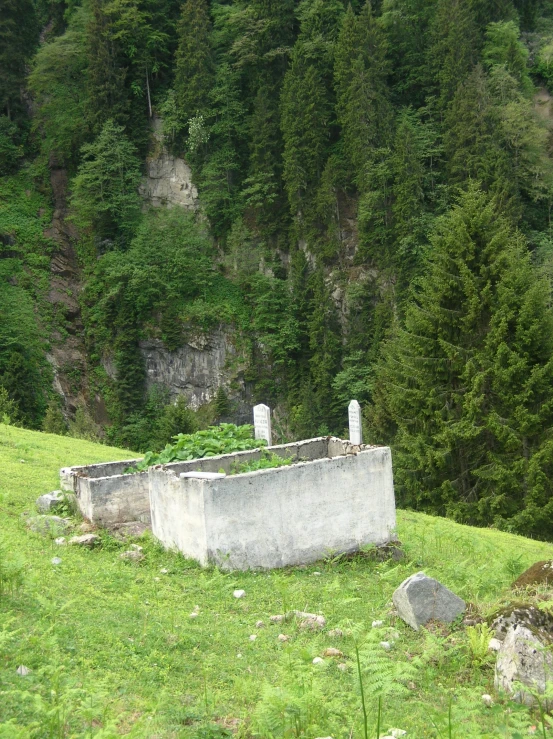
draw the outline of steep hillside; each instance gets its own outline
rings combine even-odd
[[[438,626],[415,633],[392,613],[390,594],[404,578],[420,569],[440,580],[471,603],[471,617],[485,616],[513,597],[509,586],[517,574],[536,560],[553,557],[553,546],[496,531],[476,529],[412,512],[399,511],[398,531],[408,556],[402,561],[377,562],[369,557],[337,558],[332,555],[315,565],[268,572],[224,573],[213,569],[201,570],[192,562],[161,549],[149,535],[122,543],[102,530],[100,546],[92,550],[56,545],[53,539],[27,529],[37,496],[56,487],[59,467],[129,457],[133,453],[87,442],[0,425],[0,736],[13,738],[68,736],[216,739],[223,737],[364,737],[355,648],[360,647],[370,737],[376,736],[378,697],[381,692],[381,732],[392,726],[407,731],[407,739],[447,736],[470,738],[522,737],[540,722],[537,713],[494,694],[493,661],[485,649],[463,625]],[[293,609],[325,614],[327,625],[323,631],[302,631],[294,621],[273,625],[269,617]],[[144,560],[136,562],[120,558],[133,542],[143,547]],[[343,654],[313,663],[330,646]],[[489,692],[495,704],[487,708],[480,697]],[[551,592],[542,587],[537,600],[551,598]],[[239,601],[232,594],[237,587],[247,592]],[[389,652],[379,645],[381,640],[394,642]],[[23,677],[17,671],[23,664],[30,672]]]
[[[0,413],[27,427],[70,432],[141,450],[163,446],[173,433],[221,420],[246,421],[254,401],[275,409],[275,431],[281,440],[345,431],[349,399],[356,398],[364,408],[366,438],[391,443],[396,457],[398,495],[404,503],[468,522],[550,539],[553,510],[553,314],[551,309],[553,168],[551,155],[553,15],[552,0],[352,0],[6,0],[0,18],[0,256]]]

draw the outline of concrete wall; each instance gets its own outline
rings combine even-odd
[[[62,468],[60,472],[60,488],[75,493],[79,508],[83,516],[92,522],[100,524],[118,523],[134,521],[150,522],[150,513],[148,473],[122,474],[126,468],[134,466],[138,460],[127,460],[127,461],[90,465],[82,467]]]
[[[236,458],[241,462],[257,453],[249,452],[176,465],[158,466],[149,470],[152,525],[154,535],[168,547],[173,547],[204,565],[214,563],[226,569],[271,568],[311,562],[331,553],[353,551],[366,544],[382,544],[389,541],[396,524],[391,455],[388,447],[353,447],[350,443],[335,439],[317,439],[273,448],[275,452],[312,460],[284,467],[212,479],[184,478],[179,475],[192,469],[213,472],[230,467]]]

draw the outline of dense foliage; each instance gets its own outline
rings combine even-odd
[[[69,201],[83,281],[81,303],[88,357],[85,396],[102,396],[109,416],[109,439],[141,449],[158,447],[163,436],[152,420],[170,411],[148,392],[140,341],[159,337],[171,352],[181,346],[191,331],[205,332],[223,323],[233,325],[246,364],[243,377],[255,399],[278,407],[284,434],[293,437],[344,431],[348,399],[356,396],[366,407],[367,438],[390,441],[396,451],[402,502],[477,523],[498,525],[544,537],[549,508],[550,422],[547,399],[553,242],[550,220],[553,192],[551,91],[553,84],[553,2],[549,0],[353,0],[63,0],[7,0],[0,14],[0,62],[6,71],[0,84],[0,175],[11,189],[33,161],[34,188],[45,190],[44,167],[64,167],[70,178]],[[27,318],[8,321],[25,335],[0,339],[0,381],[23,422],[38,425],[49,407],[38,290],[29,285],[32,263],[21,267],[6,256],[1,277],[7,291],[26,289],[17,305]],[[142,165],[152,141],[152,120],[159,115],[165,148],[189,161],[200,196],[201,212],[196,218],[177,210],[145,210],[136,192]],[[202,424],[231,419],[232,407],[222,388]],[[18,217],[0,223],[1,242],[10,253]],[[422,343],[420,321],[432,342],[450,342],[453,348],[434,355]],[[24,366],[42,390],[33,397],[18,380]],[[21,244],[35,260],[36,239]],[[481,298],[477,315],[469,288]],[[461,470],[458,449],[470,459]],[[17,24],[18,12],[30,23]]]
[[[259,448],[267,444],[264,440],[254,439],[252,435],[253,427],[247,424],[240,426],[228,423],[223,423],[218,426],[212,426],[207,429],[190,434],[180,433],[175,436],[172,444],[167,444],[165,448],[159,453],[149,451],[132,471],[142,471],[153,465],[179,461],[187,461],[247,450]]]

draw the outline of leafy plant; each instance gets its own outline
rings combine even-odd
[[[264,449],[262,450],[260,459],[254,460],[244,463],[234,462],[231,469],[231,474],[240,474],[265,469],[276,468],[292,464],[293,459],[290,457],[284,458],[274,453]]]
[[[472,626],[468,626],[466,630],[468,650],[473,664],[478,666],[490,661],[491,657],[488,648],[490,640],[494,635],[494,631],[485,622]]]
[[[21,558],[16,555],[10,555],[3,546],[0,545],[0,596],[8,592],[12,594],[23,584],[25,565]]]
[[[151,451],[146,453],[143,460],[137,464],[135,468],[128,470],[129,472],[142,471],[153,465],[162,464],[178,461],[187,461],[224,454],[258,448],[266,445],[266,441],[252,438],[253,426],[249,425],[238,426],[228,423],[223,423],[218,426],[211,426],[206,430],[196,432],[192,434],[179,434],[174,437],[175,443],[169,444],[159,454]]]

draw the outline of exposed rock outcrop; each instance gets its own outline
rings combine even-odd
[[[197,206],[198,192],[192,181],[192,174],[190,168],[183,159],[177,158],[164,150],[157,155],[149,157],[146,162],[146,174],[141,183],[139,191],[143,198],[155,207],[180,207],[190,210],[195,210]]]
[[[193,410],[212,400],[220,386],[227,388],[231,398],[239,398],[239,408],[232,414],[243,422],[251,422],[251,408],[249,404],[243,405],[246,401],[247,389],[241,374],[242,364],[240,356],[232,342],[230,333],[220,329],[209,334],[190,338],[185,345],[171,352],[164,345],[159,339],[142,340],[140,347],[144,357],[147,376],[147,386],[160,385],[167,387],[173,397],[184,394]],[[244,420],[240,417],[245,414]]]

